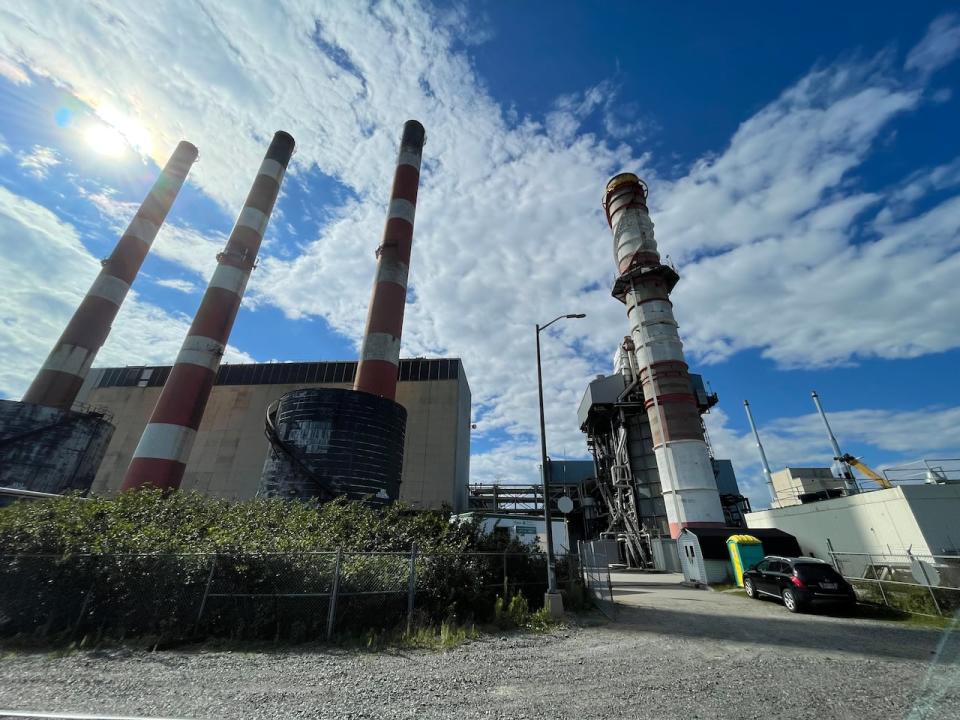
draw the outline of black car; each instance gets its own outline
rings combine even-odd
[[[856,596],[852,587],[829,563],[815,558],[768,556],[744,573],[744,590],[749,597],[757,599],[767,596],[781,599],[789,611],[796,613],[815,603],[832,603],[851,608],[856,604]]]

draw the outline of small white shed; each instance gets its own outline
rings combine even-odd
[[[720,559],[715,557],[705,558],[698,536],[689,529],[685,528],[681,532],[677,539],[677,547],[685,582],[702,585],[719,584],[731,581],[730,562],[729,558]]]
[[[682,571],[686,582],[702,585],[722,584],[734,582],[733,569],[726,542],[730,536],[744,532],[743,528],[709,527],[711,528],[684,528],[677,539],[677,547]],[[760,540],[763,546],[764,553],[789,557],[797,557],[801,555],[799,546],[795,537],[780,530],[771,528],[757,529],[751,528],[748,532]]]

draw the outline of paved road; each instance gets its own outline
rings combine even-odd
[[[0,661],[0,706],[40,710],[78,710],[194,718],[771,718],[953,720],[960,716],[960,655],[955,635],[864,619],[790,614],[776,603],[751,601],[742,596],[683,588],[667,576],[619,576],[615,594],[621,604],[620,621],[544,634],[484,639],[446,653],[353,653],[312,649],[289,652],[95,652],[56,657],[41,654],[8,656]]]

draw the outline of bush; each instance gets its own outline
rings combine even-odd
[[[39,635],[186,638],[210,635],[249,639],[291,638],[302,640],[324,637],[335,550],[342,550],[337,611],[338,629],[353,632],[391,628],[406,619],[410,546],[417,544],[416,606],[421,623],[453,627],[493,618],[497,593],[509,593],[534,607],[542,603],[545,571],[543,558],[518,542],[484,535],[474,523],[453,524],[445,512],[414,512],[399,504],[381,511],[342,500],[322,504],[259,498],[235,504],[197,494],[144,490],[111,498],[58,498],[0,507],[0,634],[34,633]],[[211,595],[200,610],[209,582]],[[390,595],[368,594],[382,590],[393,591]]]

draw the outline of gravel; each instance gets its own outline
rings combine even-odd
[[[9,653],[0,660],[0,708],[199,718],[754,718],[906,718],[924,720],[960,718],[960,669],[956,639],[951,634],[870,620],[809,615],[793,616],[774,603],[756,603],[734,595],[652,587],[630,591],[618,622],[568,628],[541,635],[488,636],[449,651],[398,651],[375,653],[317,648],[267,652],[181,650],[152,652],[122,649],[62,655]]]

